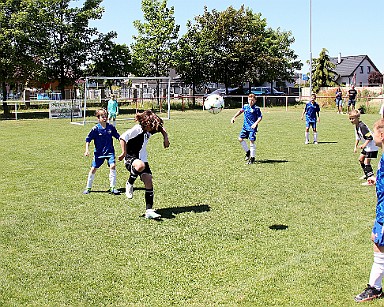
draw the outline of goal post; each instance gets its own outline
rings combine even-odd
[[[105,106],[111,94],[115,94],[119,100],[126,101],[133,109],[136,113],[150,103],[156,103],[162,112],[163,106],[163,101],[166,102],[166,116],[162,119],[170,119],[170,106],[171,77],[135,77],[127,76],[119,77],[97,76],[86,76],[84,84],[83,110],[83,117],[81,122],[71,122],[71,123],[83,125],[86,123],[87,109],[92,101],[101,107]],[[119,89],[110,91],[109,88],[100,89],[100,80],[107,81],[120,84]],[[120,115],[120,120],[131,120],[135,117],[121,119]],[[120,103],[119,108],[121,109]]]

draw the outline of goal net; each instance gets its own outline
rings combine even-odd
[[[71,118],[71,123],[75,124],[84,125],[88,122],[95,122],[94,114],[96,109],[103,108],[107,108],[108,101],[114,94],[119,104],[119,115],[116,120],[118,121],[125,120],[133,120],[136,113],[148,109],[153,109],[162,119],[170,119],[170,99],[171,77],[111,77],[89,76],[85,78],[83,98],[81,106],[82,117],[78,118]]]

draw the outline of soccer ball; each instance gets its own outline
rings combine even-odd
[[[222,111],[222,110],[224,107],[224,100],[222,96],[216,94],[212,94],[207,97],[204,102],[204,108],[213,114],[217,114]]]

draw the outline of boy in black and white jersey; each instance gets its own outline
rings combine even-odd
[[[154,195],[152,178],[152,174],[147,157],[147,151],[146,147],[149,139],[155,133],[159,132],[163,135],[164,141],[164,148],[168,148],[170,144],[168,138],[167,132],[163,126],[163,120],[150,110],[147,110],[141,113],[137,113],[135,119],[139,123],[125,132],[120,137],[120,143],[122,151],[118,158],[120,161],[124,159],[125,165],[130,174],[130,176],[126,184],[126,195],[130,200],[133,196],[133,184],[139,175],[145,186],[145,194],[146,208],[145,217],[152,219],[160,218],[161,216],[153,210],[153,203]]]

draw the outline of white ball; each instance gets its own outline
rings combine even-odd
[[[224,107],[224,100],[222,96],[216,94],[212,94],[207,97],[204,102],[204,108],[213,114],[217,114],[222,111],[222,110]]]

